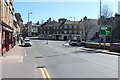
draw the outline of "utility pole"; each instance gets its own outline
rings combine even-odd
[[[100,1],[100,19],[101,17],[101,0]]]
[[[100,26],[101,24],[101,0],[100,1]],[[101,38],[100,36],[99,43],[99,49],[101,46]]]

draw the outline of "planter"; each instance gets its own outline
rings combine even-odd
[[[99,43],[86,43],[85,46],[87,48],[91,48],[100,49],[104,49],[104,43],[100,43],[102,44],[100,46]],[[105,47],[106,50],[110,50],[110,45],[108,44],[106,44]]]
[[[116,52],[120,52],[120,44],[114,43],[113,42],[110,46],[110,51]]]

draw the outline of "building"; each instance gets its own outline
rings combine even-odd
[[[59,21],[58,22],[53,20],[52,22],[50,17],[49,20],[46,20],[48,21],[43,24],[38,28],[39,36],[40,38],[47,39],[58,39],[56,40],[61,39],[61,29],[62,31],[61,25],[67,20],[65,19],[59,19]]]
[[[61,28],[61,34],[62,40],[67,40],[73,38],[71,37],[78,38],[76,37],[81,37],[81,32],[80,25],[80,21],[74,21],[66,20],[66,22],[61,26],[62,30]]]
[[[80,24],[81,34],[82,40],[87,41],[93,40],[98,41],[99,39],[99,34],[98,36],[99,30],[98,20],[96,19],[89,19],[85,16],[81,22]]]
[[[78,40],[89,40],[93,39],[93,38],[97,31],[98,33],[99,31],[99,26],[97,24],[97,20],[89,19],[86,18],[86,20],[75,21],[71,21],[64,18],[58,20],[58,22],[53,20],[52,22],[50,17],[49,20],[40,26],[38,32],[39,30],[39,37],[41,38],[48,39],[63,40],[67,40],[71,39],[69,40],[73,39],[77,40],[80,39]],[[82,28],[86,28],[85,27],[86,22],[85,24],[86,21],[90,23],[86,26],[87,29],[88,28],[90,24],[90,28],[91,27],[88,32],[90,32],[85,35],[83,34],[86,32],[85,29]],[[85,39],[86,36],[88,37]]]
[[[1,16],[1,19],[0,19],[2,23],[1,27],[2,25],[2,53],[6,51],[10,51],[8,50],[11,49],[13,47],[12,44],[13,40],[14,40],[12,36],[13,36],[13,31],[14,31],[13,27],[14,29],[13,22],[14,11],[13,4],[13,0],[6,0],[8,1],[4,0],[1,0],[1,4],[0,2],[1,6],[0,4],[1,14],[0,12]]]
[[[33,37],[38,36],[38,26],[39,28],[41,24],[36,23],[32,23],[31,21],[26,24],[24,24],[24,28],[23,33],[27,36]]]
[[[2,50],[2,54],[3,53],[7,51],[8,51],[15,46],[16,42],[16,36],[18,35],[16,35],[20,30],[19,26],[17,24],[16,20],[14,20],[15,18],[14,14],[15,10],[14,11],[13,2],[15,1],[11,0],[0,0],[0,20],[1,24],[0,25],[1,33],[0,37],[2,42],[1,46]]]
[[[31,32],[31,36],[35,37],[38,36],[38,28],[40,25],[41,24],[33,23],[32,22]]]
[[[114,18],[113,20],[112,18],[112,23],[113,21],[112,26],[112,31],[111,42],[120,42],[120,14],[116,14]]]

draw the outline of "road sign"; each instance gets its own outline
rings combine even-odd
[[[98,35],[102,35],[111,36],[112,34],[112,26],[108,25],[100,25],[100,34]]]

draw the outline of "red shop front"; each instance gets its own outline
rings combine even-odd
[[[12,45],[13,41],[12,43],[13,35],[13,28],[9,26],[4,23],[2,23],[2,53],[3,53],[10,50],[13,46]]]

